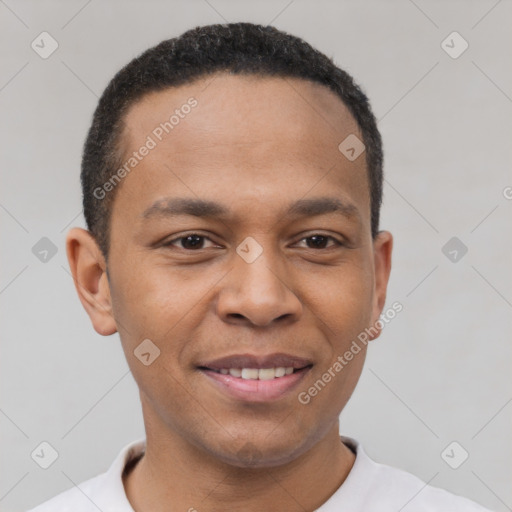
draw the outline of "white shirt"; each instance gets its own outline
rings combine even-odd
[[[492,512],[472,501],[427,484],[415,476],[402,470],[375,462],[367,455],[358,441],[350,437],[340,436],[342,442],[356,454],[355,462],[343,484],[336,491],[316,512],[435,512]],[[113,512],[134,512],[126,496],[122,479],[122,474],[127,462],[143,453],[145,449],[145,438],[128,444],[123,448],[107,471],[63,492],[28,512]]]

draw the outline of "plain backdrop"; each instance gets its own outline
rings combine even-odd
[[[84,480],[105,471],[124,444],[144,436],[138,391],[123,355],[118,336],[102,337],[94,331],[75,293],[65,253],[65,235],[70,226],[83,226],[79,175],[82,146],[98,97],[115,72],[141,51],[197,25],[241,21],[270,24],[306,39],[354,76],[370,98],[384,140],[386,177],[381,228],[390,230],[396,239],[387,306],[399,300],[405,308],[386,328],[381,338],[370,345],[365,370],[351,400],[341,416],[340,433],[359,439],[372,459],[410,471],[428,483],[468,497],[495,511],[512,510],[511,374],[512,280],[511,269],[512,187],[512,70],[510,63],[512,8],[511,0],[269,1],[200,0],[182,1],[0,1],[0,33],[1,183],[0,206],[1,237],[0,296],[2,346],[0,412],[0,510],[21,512]],[[56,462],[44,470],[30,456],[45,441],[59,453]],[[45,31],[59,44],[57,50],[45,60],[31,47]],[[45,236],[58,252],[42,262],[36,252]],[[446,464],[446,447],[452,459],[470,455],[456,470]]]

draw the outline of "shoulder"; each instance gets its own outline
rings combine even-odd
[[[126,465],[142,455],[145,449],[145,439],[138,439],[123,447],[107,471],[70,488],[58,494],[49,500],[26,512],[96,512],[100,511],[119,512],[133,512],[125,492],[122,475]]]
[[[90,497],[93,497],[101,486],[105,477],[104,473],[83,482],[79,486],[75,486],[57,495],[32,509],[26,512],[98,512],[98,508]]]
[[[398,510],[406,512],[491,512],[491,511],[471,500],[435,486],[435,477],[426,483],[416,476],[404,470],[373,461],[367,454],[359,442],[353,438],[342,436],[343,442],[357,453],[356,460],[353,467],[346,480],[346,487],[344,497],[349,498],[350,504],[357,504],[360,508],[354,507],[358,510],[379,510],[379,512],[394,512]]]
[[[459,512],[492,512],[475,502],[425,482],[414,475],[403,470],[382,464],[376,464],[378,473],[382,478],[376,481],[377,495],[388,496],[394,505],[403,512],[438,512],[442,511]]]

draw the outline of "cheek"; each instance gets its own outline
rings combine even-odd
[[[367,328],[371,321],[373,294],[373,274],[369,265],[370,261],[359,260],[360,264],[342,265],[332,278],[324,280],[324,284],[316,295],[316,304],[314,313],[321,316],[322,321],[318,325],[323,329],[330,346],[315,371],[312,387],[305,390],[305,400],[309,399],[316,409],[324,411],[333,418],[339,414],[349,399],[360,377],[366,356],[367,345],[359,341],[358,336]]]
[[[134,359],[134,351],[144,340],[149,339],[157,346],[160,351],[158,366],[174,375],[182,371],[180,362],[186,362],[192,345],[191,340],[201,325],[201,319],[208,315],[209,299],[208,292],[219,278],[208,273],[203,279],[189,279],[179,270],[157,265],[147,268],[140,266],[119,269],[111,287],[114,314],[125,353],[130,365],[138,368],[139,362]],[[134,273],[132,268],[139,268],[138,272]],[[122,283],[117,287],[115,283]]]
[[[338,343],[346,342],[348,338],[355,336],[368,325],[371,320],[373,297],[373,275],[368,266],[364,266],[348,265],[341,266],[321,279],[317,277],[309,279],[306,286],[309,291],[306,295],[313,314],[317,316],[328,328],[326,332],[329,338],[336,337],[340,340]]]
[[[186,382],[184,370],[178,362],[189,339],[191,326],[187,323],[188,313],[194,308],[194,294],[184,292],[180,290],[176,279],[162,279],[162,275],[156,276],[149,272],[139,272],[138,275],[124,276],[119,272],[117,277],[122,286],[112,286],[113,309],[126,359],[139,388],[146,397],[152,401],[154,407],[163,407],[163,410],[171,409],[173,404],[180,403],[180,407],[185,407],[186,403],[180,402]],[[149,352],[148,358],[143,356]]]
[[[171,328],[173,324],[185,310],[192,308],[197,301],[200,294],[196,287],[187,286],[175,271],[155,268],[146,268],[140,264],[129,268],[120,269],[119,276],[114,282],[122,284],[118,286],[112,286],[112,296],[115,316],[121,323],[126,324],[127,330],[134,331],[148,330],[158,332],[161,324]]]

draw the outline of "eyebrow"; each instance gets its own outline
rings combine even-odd
[[[219,218],[229,216],[230,210],[223,205],[213,201],[194,198],[176,198],[164,198],[156,201],[141,214],[142,219],[149,219],[155,217],[169,217],[186,215],[204,218]],[[291,204],[284,214],[289,217],[316,216],[333,213],[336,213],[348,218],[360,217],[360,213],[356,206],[351,203],[346,203],[337,198],[329,197],[317,197],[319,198],[301,199]]]

